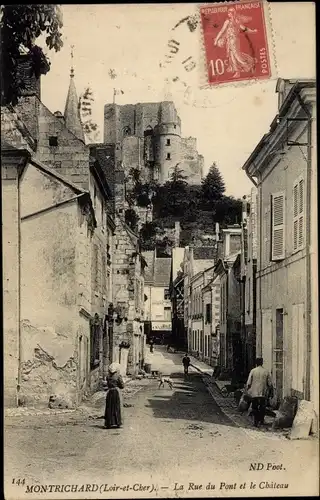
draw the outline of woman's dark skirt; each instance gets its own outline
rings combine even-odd
[[[106,398],[105,419],[105,426],[108,428],[115,427],[113,426],[120,427],[122,424],[122,418],[121,397],[120,392],[118,388],[112,388],[108,390]]]

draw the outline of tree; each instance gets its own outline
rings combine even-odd
[[[30,55],[32,74],[38,77],[42,74],[46,74],[50,69],[50,62],[44,53],[42,48],[35,44],[36,39],[43,33],[46,33],[46,46],[51,50],[59,51],[63,45],[61,29],[63,27],[62,14],[59,6],[54,4],[41,4],[37,5],[30,4],[20,5],[2,5],[0,26],[1,32],[1,104],[16,104],[24,88],[24,83],[22,79],[19,75],[18,63],[22,53]]]
[[[221,174],[216,164],[217,163],[213,163],[209,170],[207,176],[203,179],[202,184],[202,190],[203,208],[208,209],[213,208],[214,204],[217,200],[221,199],[225,191],[225,184]]]
[[[241,219],[242,215],[242,201],[231,196],[224,196],[216,202],[214,212],[214,216],[215,222],[219,222],[223,226],[230,224],[240,224]]]
[[[158,227],[155,221],[151,221],[153,222],[147,222],[144,224],[142,226],[139,233],[139,237],[141,241],[141,246],[143,250],[152,250],[155,248],[156,244],[156,239],[158,232]]]
[[[155,198],[155,206],[160,206],[158,216],[162,217],[171,216],[179,220],[183,215],[189,204],[188,195],[188,185],[183,174],[183,170],[179,169],[178,164],[174,168],[169,180],[157,192]]]
[[[179,163],[177,163],[174,168],[170,175],[170,181],[171,183],[187,185],[186,179],[188,177],[184,175],[183,172],[184,171],[179,168]]]

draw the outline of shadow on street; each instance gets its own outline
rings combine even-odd
[[[186,377],[180,373],[173,373],[171,376],[174,386],[173,392],[168,388],[157,390],[156,394],[148,400],[147,406],[153,409],[153,417],[163,419],[180,419],[194,421],[198,421],[234,427],[236,426],[220,409],[218,405],[207,391],[199,373],[191,373]]]

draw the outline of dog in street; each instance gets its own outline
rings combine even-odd
[[[158,389],[165,386],[165,383],[167,383],[172,391],[173,389],[173,383],[170,377],[171,376],[167,376],[161,375],[159,377],[159,384]]]

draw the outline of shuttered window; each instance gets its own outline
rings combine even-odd
[[[272,243],[271,260],[279,260],[284,259],[285,255],[285,196],[284,192],[279,192],[281,193],[272,194],[271,198],[272,218],[271,217],[272,225],[272,229],[271,233],[272,237]]]
[[[298,250],[302,248],[304,244],[304,180],[301,178],[295,182],[293,189],[293,249],[294,251]]]

